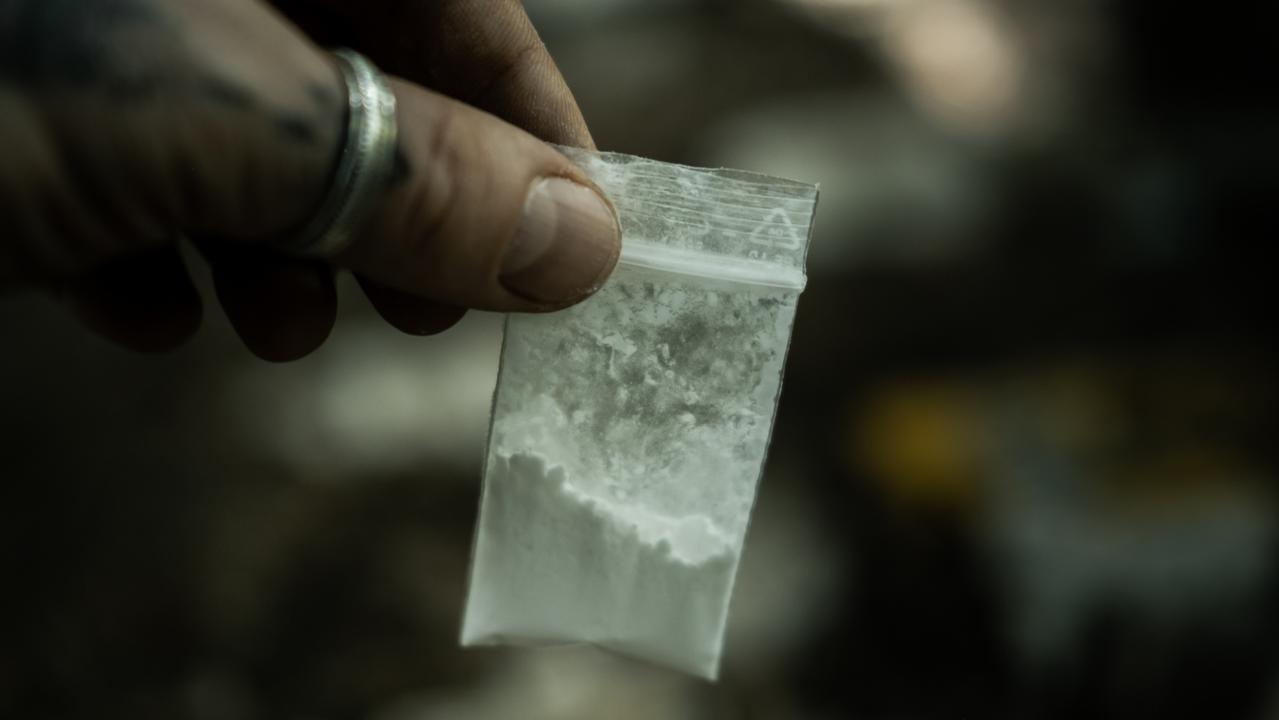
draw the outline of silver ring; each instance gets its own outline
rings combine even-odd
[[[319,209],[302,231],[281,245],[281,249],[289,253],[311,257],[332,258],[348,246],[362,223],[385,190],[393,170],[397,133],[395,96],[382,74],[367,58],[349,49],[338,49],[333,52],[342,71],[348,95],[347,124],[344,143],[333,180]]]

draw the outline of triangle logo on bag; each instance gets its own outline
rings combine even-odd
[[[758,227],[749,234],[747,241],[753,244],[782,249],[792,250],[800,247],[801,241],[799,234],[786,213],[780,208],[774,208]]]

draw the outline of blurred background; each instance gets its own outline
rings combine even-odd
[[[82,332],[55,302],[34,296],[0,301],[0,559],[0,717],[433,720],[586,719],[1279,718],[1279,481],[1276,477],[1277,395],[1267,246],[1279,237],[1279,115],[1273,90],[1273,27],[1243,6],[1101,0],[531,0],[526,5],[577,95],[601,148],[691,164],[744,168],[821,183],[823,192],[774,443],[743,560],[720,681],[713,685],[585,648],[460,650],[457,641],[483,443],[500,339],[500,318],[477,314],[435,339],[402,337],[380,322],[348,281],[333,340],[310,358],[285,367],[255,361],[211,303],[196,342],[166,357],[135,357]]]

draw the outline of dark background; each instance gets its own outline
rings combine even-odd
[[[527,5],[580,101],[600,147],[692,164],[739,167],[823,183],[823,194],[773,448],[743,561],[720,683],[712,685],[586,649],[461,651],[456,642],[501,320],[476,314],[440,338],[404,338],[379,322],[348,281],[332,342],[304,362],[275,367],[250,358],[213,305],[195,343],[166,357],[135,357],[84,333],[52,299],[28,297],[0,301],[0,717],[496,719],[683,718],[1279,718],[1279,519],[1275,459],[1277,397],[1270,302],[1279,179],[1272,26],[1244,5],[1093,0],[538,0]]]

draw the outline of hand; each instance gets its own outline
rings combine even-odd
[[[354,270],[367,296],[386,320],[406,332],[428,334],[448,328],[469,308],[505,311],[544,311],[572,304],[595,290],[615,265],[620,243],[613,209],[573,164],[541,140],[592,147],[581,113],[519,4],[513,0],[280,0],[274,8],[256,0],[0,0],[0,291],[29,286],[50,288],[67,300],[87,325],[113,340],[140,350],[167,350],[188,338],[199,325],[201,302],[174,246],[180,234],[192,238],[210,263],[217,295],[236,330],[253,352],[271,361],[299,358],[320,345],[333,327],[336,305],[332,264],[273,254],[270,243],[305,225],[328,190],[346,122],[345,88],[337,64],[317,43],[349,46],[367,55],[389,75],[398,103],[399,144],[393,181],[365,227],[333,264]]]

